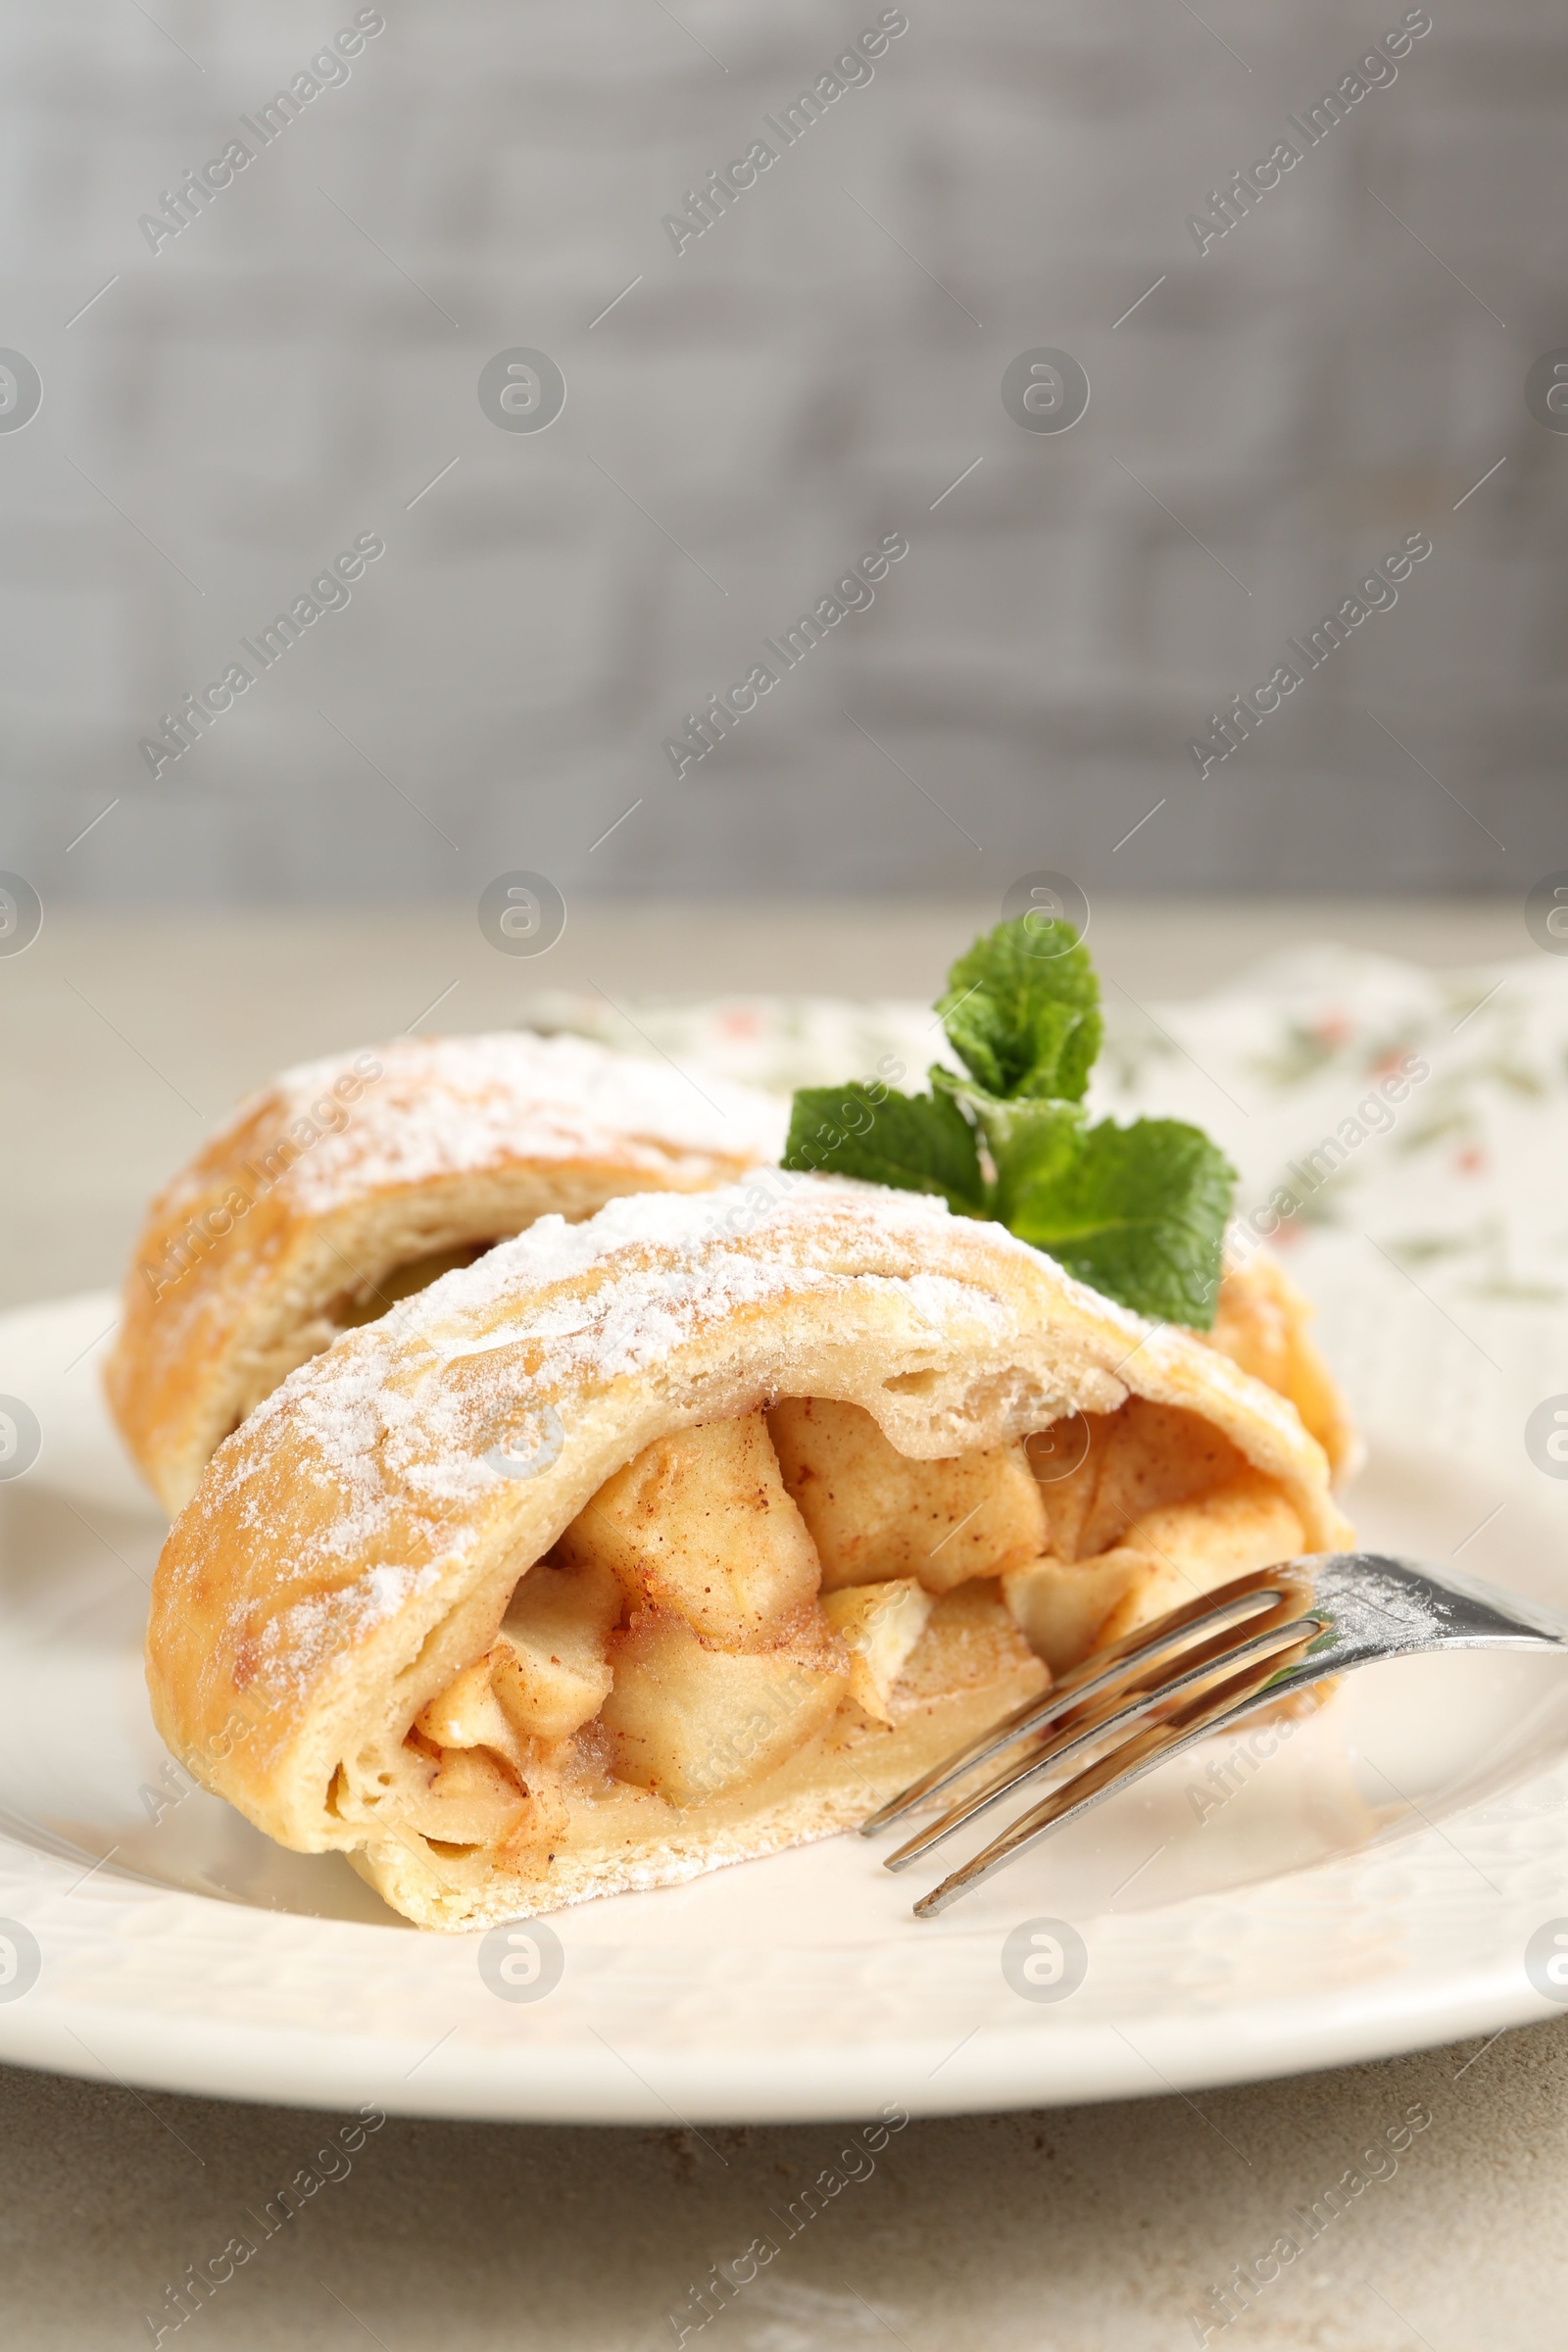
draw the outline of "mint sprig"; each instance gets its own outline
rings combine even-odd
[[[967,1077],[938,1064],[931,1069],[931,1093],[912,1097],[863,1085],[797,1091],[783,1163],[938,1195],[957,1213],[994,1218],[1103,1294],[1145,1314],[1206,1330],[1213,1320],[1236,1171],[1200,1129],[1170,1118],[1090,1122],[1081,1104],[1103,1033],[1092,960],[1069,926],[1029,915],[994,929],[954,965],[937,1010]]]
[[[1102,1038],[1098,982],[1090,957],[1070,925],[1027,915],[983,937],[952,968],[946,993],[937,1004],[949,1041],[979,1086],[996,1098],[1082,1100]]]

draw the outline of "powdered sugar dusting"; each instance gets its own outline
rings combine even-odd
[[[740,1184],[699,1196],[653,1193],[622,1197],[580,1224],[551,1214],[468,1267],[449,1274],[296,1370],[250,1417],[235,1458],[283,1422],[307,1440],[306,1461],[337,1489],[341,1504],[318,1540],[325,1551],[357,1557],[390,1502],[443,1519],[494,1478],[481,1456],[495,1442],[497,1416],[517,1390],[519,1349],[556,1385],[597,1387],[659,1368],[703,1327],[773,1298],[848,1285],[896,1297],[940,1338],[1008,1340],[1017,1330],[1016,1307],[984,1281],[929,1271],[918,1261],[933,1244],[1018,1254],[1039,1268],[1041,1256],[998,1228],[952,1217],[940,1200],[768,1169]],[[863,1270],[867,1239],[912,1261],[897,1272]],[[1098,1311],[1124,1323],[1133,1344],[1147,1327],[1086,1292]]]
[[[980,1318],[1000,1330],[1011,1327],[1012,1311],[979,1286],[917,1270],[899,1277],[837,1270],[834,1239],[864,1242],[863,1209],[874,1202],[879,1237],[918,1249],[939,1223],[951,1236],[964,1225],[927,1198],[767,1171],[760,1179],[703,1195],[646,1194],[620,1198],[582,1224],[548,1215],[469,1267],[448,1275],[296,1370],[254,1413],[243,1434],[251,1441],[286,1421],[308,1441],[307,1457],[341,1493],[342,1506],[319,1542],[342,1556],[358,1555],[393,1493],[408,1506],[440,1513],[489,1480],[478,1434],[493,1431],[499,1395],[486,1358],[508,1359],[508,1387],[515,1386],[515,1350],[544,1351],[554,1380],[597,1386],[659,1366],[703,1326],[747,1306],[851,1280],[900,1293],[936,1331]],[[409,1368],[427,1352],[428,1372],[413,1378]],[[842,1236],[836,1211],[858,1209]]]
[[[395,1312],[399,1330],[434,1331],[454,1307],[465,1315],[499,1304],[509,1293],[574,1278],[624,1248],[642,1245],[682,1251],[761,1235],[785,1237],[792,1225],[820,1230],[823,1209],[834,1200],[875,1202],[879,1229],[888,1236],[922,1237],[933,1219],[951,1227],[953,1221],[946,1202],[937,1198],[768,1168],[745,1182],[700,1195],[647,1193],[618,1197],[586,1222],[569,1223],[558,1214],[542,1217],[523,1233],[498,1246],[474,1266],[438,1281]],[[997,1228],[985,1228],[991,1241],[1013,1241]]]
[[[946,1277],[921,1273],[904,1279],[900,1287],[918,1312],[937,1330],[945,1329],[960,1318],[982,1322],[998,1337],[1004,1336],[1016,1329],[1016,1318],[1010,1306],[993,1295]]]
[[[604,1160],[651,1175],[668,1172],[671,1160],[716,1158],[718,1170],[774,1157],[782,1148],[787,1120],[785,1105],[754,1090],[644,1061],[576,1037],[506,1032],[399,1040],[366,1053],[316,1061],[287,1070],[269,1094],[251,1099],[236,1115],[236,1128],[264,1113],[264,1126],[298,1153],[277,1183],[304,1213],[321,1213],[353,1197],[514,1163]],[[351,1102],[332,1093],[346,1080],[354,1090]]]
[[[288,1606],[265,1624],[255,1642],[256,1655],[264,1670],[301,1684],[311,1679],[328,1660],[397,1614],[409,1600],[437,1581],[440,1567],[430,1563],[422,1567],[378,1565],[347,1586],[306,1597]]]
[[[467,1360],[528,1341],[552,1342],[552,1357],[603,1382],[660,1360],[697,1322],[792,1290],[817,1287],[833,1279],[791,1249],[791,1240],[821,1233],[823,1211],[836,1200],[875,1201],[882,1232],[923,1240],[934,1219],[953,1229],[946,1203],[931,1198],[769,1171],[751,1183],[700,1196],[646,1194],[620,1198],[582,1224],[548,1215],[473,1266],[446,1277],[393,1311],[385,1327],[390,1338],[418,1337],[446,1363]],[[956,1317],[989,1319],[997,1329],[1011,1329],[1011,1311],[980,1290],[946,1277],[917,1273],[900,1278],[897,1288],[938,1331]],[[590,1298],[533,1300],[539,1288],[579,1278],[600,1267],[607,1279]],[[513,1297],[529,1301],[519,1318],[491,1326],[482,1342],[470,1338],[473,1315],[504,1307]],[[649,1248],[701,1256],[675,1268],[645,1263]],[[740,1246],[744,1237],[764,1238],[780,1252],[775,1259]],[[637,1268],[617,1277],[611,1270],[616,1255],[635,1250]]]

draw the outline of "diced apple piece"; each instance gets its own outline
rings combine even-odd
[[[1079,1557],[1090,1557],[1108,1547],[1136,1542],[1127,1530],[1146,1513],[1206,1494],[1246,1468],[1245,1458],[1228,1438],[1198,1414],[1134,1396],[1112,1418],[1094,1502],[1080,1533]]]
[[[1118,1424],[1114,1414],[1086,1414],[1067,1417],[1025,1439],[1025,1451],[1040,1487],[1048,1520],[1050,1552],[1062,1562],[1078,1558],[1080,1534],[1094,1502],[1111,1433]]]
[[[498,1844],[520,1827],[528,1816],[529,1800],[515,1779],[482,1747],[454,1747],[445,1751],[424,1791],[400,1810],[400,1818],[420,1835],[444,1843],[469,1845]]]
[[[566,1564],[598,1563],[613,1570],[632,1602],[680,1615],[705,1638],[727,1646],[766,1642],[816,1593],[819,1576],[817,1555],[799,1510],[786,1493],[761,1411],[695,1427],[657,1441],[607,1482],[560,1541],[555,1556]]]
[[[867,1715],[886,1723],[892,1721],[887,1702],[893,1687],[925,1630],[935,1602],[913,1578],[841,1589],[824,1595],[821,1605],[824,1615],[851,1654],[850,1694]]]
[[[569,1835],[570,1813],[561,1776],[551,1765],[536,1764],[527,1772],[527,1807],[507,1833],[502,1850],[504,1857],[516,1863],[531,1849],[537,1856],[545,1846]]]
[[[1034,1456],[1050,1526],[1049,1549],[1063,1562],[1091,1557],[1128,1542],[1127,1528],[1144,1512],[1196,1498],[1228,1481],[1245,1467],[1244,1457],[1226,1437],[1196,1413],[1133,1396],[1113,1415],[1087,1415],[1088,1448],[1083,1460],[1064,1478],[1050,1477],[1055,1456],[1047,1448]]]
[[[930,1461],[900,1454],[868,1412],[853,1404],[816,1398],[785,1398],[767,1416],[788,1492],[798,1504],[821,1558],[823,1591],[915,1577],[929,1592],[942,1592],[970,1578],[1000,1574],[1039,1555],[1047,1541],[1046,1509],[1022,1446],[1015,1445]]]
[[[615,1774],[681,1806],[695,1804],[776,1767],[808,1740],[832,1716],[849,1684],[849,1659],[829,1639],[807,1639],[764,1651],[723,1650],[705,1641],[682,1617],[647,1610],[612,1641],[614,1686],[600,1718],[612,1739]]]
[[[1305,1538],[1298,1513],[1272,1480],[1250,1466],[1201,1498],[1147,1511],[1127,1528],[1126,1543],[1152,1558],[1154,1571],[1145,1587],[1128,1594],[1102,1626],[1100,1642],[1110,1641],[1236,1577],[1292,1558],[1301,1551]]]
[[[490,1679],[499,1651],[493,1650],[462,1674],[416,1717],[416,1729],[434,1744],[444,1749],[490,1748],[519,1771],[527,1760],[527,1752],[519,1734],[498,1700]]]
[[[1049,1556],[1004,1579],[1007,1604],[1037,1652],[1059,1674],[1101,1647],[1236,1577],[1295,1556],[1305,1541],[1298,1513],[1268,1478],[1248,1466],[1213,1492],[1197,1499],[1153,1508],[1126,1524],[1124,1544],[1069,1565]]]
[[[997,1719],[1010,1707],[1049,1687],[1051,1677],[1007,1610],[997,1579],[975,1579],[937,1598],[924,1634],[910,1654],[892,1699],[896,1723],[917,1708],[984,1693],[995,1701]]]
[[[514,1593],[489,1661],[493,1694],[516,1736],[549,1743],[567,1738],[598,1713],[612,1684],[608,1652],[609,1637],[622,1606],[619,1581],[604,1565],[586,1562],[573,1568],[538,1563],[524,1575]]]
[[[1003,1590],[1010,1612],[1036,1653],[1058,1675],[1079,1664],[1098,1644],[1101,1631],[1117,1607],[1151,1584],[1157,1562],[1143,1553],[1121,1546],[1075,1565],[1048,1556],[1003,1578]]]

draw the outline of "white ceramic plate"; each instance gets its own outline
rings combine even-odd
[[[1323,1713],[1266,1760],[1212,1781],[1232,1746],[1179,1761],[1023,1861],[937,1925],[912,1922],[910,1882],[884,1873],[875,1846],[852,1837],[726,1871],[682,1889],[620,1897],[555,1916],[563,1970],[535,1973],[538,1943],[426,1936],[389,1915],[339,1857],[291,1856],[173,1770],[151,1727],[139,1664],[146,1588],[163,1533],[103,1419],[96,1371],[114,1301],[99,1295],[0,1319],[0,1393],[24,1398],[43,1427],[42,1452],[25,1476],[0,1484],[0,2059],[212,2095],[491,2118],[634,2122],[788,2120],[1004,2108],[1181,2089],[1390,2053],[1547,2014],[1523,1965],[1529,1936],[1568,1905],[1568,1670],[1546,1657],[1471,1655],[1407,1662],[1351,1679]],[[1464,1566],[1525,1591],[1561,1597],[1567,1492],[1518,1461],[1465,1460],[1436,1415],[1410,1410],[1373,1428],[1371,1464],[1350,1500],[1365,1541],[1443,1561],[1464,1541]],[[1054,1933],[1062,1921],[1082,1939],[1088,1973],[1063,1998],[1003,1968],[1007,1936]],[[1391,1361],[1386,1310],[1362,1349]]]

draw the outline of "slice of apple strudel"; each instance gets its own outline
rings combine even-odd
[[[654,1886],[841,1830],[1050,1682],[1050,1664],[1195,1590],[1285,1555],[1345,1543],[1322,1453],[1287,1401],[1189,1334],[1143,1323],[996,1226],[956,1217],[920,1197],[820,1179],[773,1179],[697,1199],[628,1198],[575,1227],[552,1216],[297,1368],[220,1449],[168,1542],[156,1575],[146,1661],[156,1722],[182,1765],[290,1848],[345,1851],[390,1904],[423,1926],[462,1931],[616,1890]]]
[[[248,1102],[152,1204],[125,1282],[121,1331],[105,1376],[111,1407],[127,1446],[172,1516],[189,1498],[211,1454],[288,1372],[334,1340],[551,1211],[580,1220],[616,1196],[648,1190],[698,1191],[725,1184],[778,1152],[786,1114],[766,1094],[709,1080],[702,1090],[675,1071],[577,1038],[513,1033],[411,1039],[292,1069]]]

